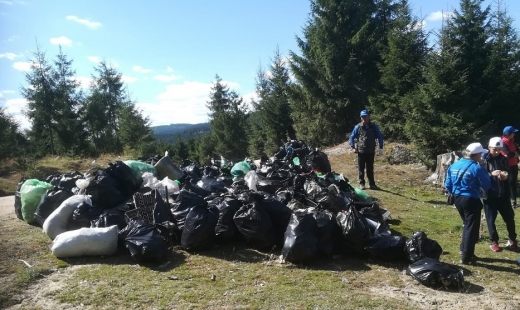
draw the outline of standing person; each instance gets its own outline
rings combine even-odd
[[[484,210],[491,242],[490,249],[496,252],[500,251],[499,242],[499,238],[495,222],[499,212],[506,225],[508,233],[509,240],[506,246],[517,253],[518,249],[516,238],[517,236],[515,227],[514,212],[510,200],[510,189],[508,180],[509,170],[508,158],[501,154],[503,146],[503,140],[499,137],[495,137],[490,139],[488,144],[489,152],[485,158],[486,167],[491,179],[491,186],[484,201]]]
[[[365,166],[368,180],[369,180],[369,189],[378,190],[380,189],[375,183],[374,174],[374,160],[376,149],[376,139],[378,140],[379,148],[379,155],[382,155],[383,151],[383,138],[379,128],[376,124],[371,122],[370,118],[370,114],[368,110],[364,110],[360,112],[361,122],[355,126],[353,131],[350,136],[349,142],[352,149],[358,155],[358,165],[359,187],[361,190],[365,189]],[[357,149],[355,146],[355,139],[357,142]]]
[[[471,143],[463,153],[464,157],[450,166],[448,169],[445,184],[447,192],[454,195],[455,205],[464,224],[461,243],[460,247],[462,264],[470,264],[474,263],[476,258],[474,254],[475,246],[479,238],[479,231],[481,212],[483,206],[480,197],[480,190],[482,189],[486,191],[490,188],[491,182],[487,171],[479,165],[482,153],[484,149],[480,143]]]
[[[517,203],[516,199],[517,193],[517,188],[516,184],[518,179],[518,158],[519,154],[514,139],[516,134],[519,130],[511,126],[506,126],[503,130],[502,140],[504,144],[504,149],[501,153],[508,158],[509,166],[510,170],[509,173],[509,177],[510,195],[511,203],[514,208],[517,208]]]

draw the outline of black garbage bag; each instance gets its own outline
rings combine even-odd
[[[290,185],[291,181],[292,180],[288,178],[283,180],[278,180],[268,179],[261,177],[260,177],[258,181],[256,186],[258,191],[262,191],[271,194],[275,194],[279,189],[286,188]]]
[[[370,229],[364,217],[362,217],[356,209],[356,208],[349,204],[346,209],[339,212],[336,217],[336,221],[341,229],[343,237],[346,240],[345,245],[350,249],[357,253],[363,253],[365,245],[370,241],[371,235]]]
[[[333,213],[328,210],[318,209],[311,213],[316,220],[319,231],[319,237],[317,247],[318,254],[324,256],[328,256],[332,254],[334,250],[334,245],[335,241],[334,235],[337,229],[337,225],[335,217]]]
[[[190,210],[186,217],[181,239],[181,247],[187,251],[202,250],[210,249],[212,247],[215,237],[215,230],[219,217],[219,212],[217,208],[213,206],[202,205],[198,205],[190,209]]]
[[[119,230],[124,229],[127,225],[124,215],[124,211],[117,208],[110,209],[104,210],[102,214],[96,219],[91,221],[91,227],[94,228],[111,227],[109,226],[117,225]]]
[[[249,188],[245,180],[241,179],[241,180],[233,182],[234,183],[230,186],[231,192],[235,194],[236,195],[238,195],[243,192],[248,191],[249,191]]]
[[[113,178],[107,175],[102,174],[90,182],[85,191],[85,195],[91,195],[91,199],[94,206],[103,209],[109,209],[117,206],[125,202],[126,199],[117,188],[117,181]]]
[[[310,151],[306,158],[307,160],[307,165],[311,167],[312,169],[313,170],[322,173],[326,173],[331,172],[331,166],[328,157],[325,153],[320,151],[317,149]]]
[[[436,289],[444,288],[457,290],[461,291],[464,287],[465,282],[464,280],[463,271],[455,266],[440,262],[439,260],[432,258],[424,258],[408,266],[407,273],[422,284],[428,287]]]
[[[207,202],[199,195],[195,193],[184,190],[180,190],[179,194],[172,205],[170,210],[172,215],[172,221],[176,226],[178,239],[180,239],[182,234],[186,217],[188,214],[190,209],[196,206],[200,205],[207,206]]]
[[[321,190],[314,195],[314,201],[316,202],[324,208],[334,213],[336,213],[343,209],[344,209],[345,205],[350,201],[343,196],[339,190],[336,186],[332,184],[330,188],[326,188]]]
[[[80,173],[76,171],[75,171],[63,174],[52,175],[47,177],[46,182],[51,184],[56,187],[63,188],[71,190],[76,186],[75,182],[80,179],[83,179],[83,174]]]
[[[316,219],[313,214],[309,213],[309,209],[295,211],[291,216],[291,218],[284,235],[284,243],[282,251],[282,257],[286,260],[295,263],[304,263],[309,261],[316,257],[318,251],[317,247],[319,242],[319,229]]]
[[[224,243],[232,241],[236,235],[236,226],[233,219],[234,215],[238,211],[242,204],[237,198],[231,197],[226,197],[222,200],[216,204],[219,212],[219,216],[217,224],[215,228],[216,240],[218,242]]]
[[[240,233],[244,236],[246,240],[259,250],[269,250],[276,242],[276,234],[269,215],[259,202],[255,201],[243,206],[234,214],[234,221],[236,226]]]
[[[91,221],[98,219],[103,212],[101,208],[94,207],[84,202],[80,203],[74,211],[72,216],[72,220],[74,225],[80,227],[91,227]]]
[[[106,169],[106,173],[117,181],[116,184],[116,188],[120,191],[123,196],[128,197],[132,196],[140,187],[142,182],[142,179],[136,176],[130,167],[121,161],[117,161],[113,163],[109,163],[109,167]]]
[[[197,184],[199,180],[200,179],[187,179],[184,184],[183,188],[181,189],[195,193],[203,197],[207,197],[207,196],[211,195],[211,191],[206,190],[198,186]]]
[[[214,166],[205,166],[203,170],[203,178],[206,177],[216,178],[220,174],[220,170],[218,167]]]
[[[281,202],[273,198],[264,198],[260,203],[262,207],[266,210],[269,216],[274,229],[275,237],[276,239],[274,240],[277,245],[282,245],[284,241],[284,234],[286,230],[292,215],[293,211]]]
[[[427,235],[423,231],[418,231],[413,233],[412,237],[406,241],[406,250],[410,263],[413,263],[419,260],[424,258],[428,258],[439,259],[442,253],[442,248],[438,242],[434,240],[427,238]]]
[[[43,226],[43,224],[48,216],[56,209],[60,206],[62,202],[74,195],[71,191],[66,189],[62,189],[55,187],[46,191],[40,203],[37,207],[34,215],[35,219],[39,226]]]
[[[280,147],[279,150],[274,153],[273,157],[278,160],[280,160],[286,157],[287,153],[285,147]]]
[[[218,180],[214,177],[210,176],[206,176],[197,182],[197,186],[211,193],[227,193],[228,191],[225,184],[221,182],[217,181]]]
[[[374,257],[382,260],[391,261],[407,261],[406,248],[405,250],[406,242],[406,237],[400,236],[392,236],[382,235],[377,237],[372,238],[364,249]]]
[[[139,221],[135,221],[131,220],[125,228],[119,232],[119,237],[123,242],[130,252],[132,258],[138,262],[160,262],[163,258],[166,252],[166,247],[160,234],[156,229],[153,224],[150,224]]]
[[[15,193],[15,200],[14,207],[17,218],[23,221],[22,209],[22,205],[21,198],[20,190],[23,184],[26,180],[25,178],[22,178],[19,182],[16,188]]]
[[[293,190],[290,188],[280,188],[280,189],[276,191],[275,196],[276,194],[276,199],[283,203],[285,205],[287,205],[292,199],[294,195],[294,190]]]
[[[194,163],[188,160],[184,160],[179,168],[182,170],[192,179],[198,180],[202,178],[203,174],[203,173],[199,167]]]

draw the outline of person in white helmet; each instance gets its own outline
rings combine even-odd
[[[499,137],[490,138],[488,145],[489,152],[485,158],[486,168],[490,176],[491,182],[491,186],[487,193],[486,199],[483,200],[484,204],[484,210],[491,244],[490,246],[491,250],[496,252],[500,251],[499,238],[495,222],[499,212],[506,225],[509,239],[506,246],[513,251],[518,252],[518,247],[516,238],[517,236],[515,227],[514,212],[510,199],[510,188],[508,179],[509,173],[509,167],[508,158],[501,153],[504,146],[502,139]]]
[[[461,244],[460,243],[461,261],[462,264],[471,264],[475,263],[476,257],[474,254],[476,244],[479,238],[479,231],[481,212],[483,206],[480,197],[480,189],[486,191],[490,188],[491,182],[488,173],[484,168],[480,166],[481,156],[484,149],[480,143],[471,143],[463,153],[464,157],[454,163],[448,168],[445,185],[447,192],[454,195],[456,207],[462,220],[464,225]]]

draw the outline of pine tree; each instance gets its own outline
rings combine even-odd
[[[0,108],[0,160],[3,160],[15,157],[21,155],[28,146],[27,140],[24,135],[20,132],[19,126],[15,119],[6,112],[5,108]]]
[[[57,120],[55,129],[57,133],[59,153],[73,155],[86,151],[87,147],[86,136],[86,132],[80,119],[80,114],[83,101],[83,95],[80,89],[80,83],[74,79],[76,71],[71,68],[72,62],[62,51],[60,46],[59,54],[56,57],[52,73],[55,82],[54,99],[57,110],[56,116]]]
[[[311,4],[311,17],[303,31],[304,39],[296,38],[302,55],[291,52],[291,69],[299,84],[292,88],[291,101],[294,124],[297,135],[313,145],[324,145],[345,140],[346,134],[359,119],[359,111],[369,105],[368,96],[374,93],[378,87],[379,73],[377,65],[380,61],[379,52],[386,43],[386,33],[393,18],[394,3],[389,0],[376,1],[372,0],[361,1],[355,0],[334,1],[330,0],[313,0]]]
[[[55,94],[56,84],[53,78],[53,69],[45,54],[38,46],[31,60],[31,70],[24,75],[29,86],[20,88],[23,96],[27,101],[27,106],[26,115],[32,124],[29,134],[30,139],[37,155],[56,154],[56,125],[58,122],[58,112],[59,108],[55,98]]]
[[[404,129],[407,119],[407,108],[403,99],[405,95],[414,91],[423,80],[422,72],[425,65],[426,56],[428,52],[427,38],[422,27],[422,22],[412,16],[407,0],[402,0],[397,8],[396,17],[390,24],[390,30],[387,35],[387,47],[382,49],[382,63],[379,67],[381,75],[380,86],[376,95],[370,97],[370,109],[372,113],[372,118],[380,126],[386,139],[397,141],[406,142],[407,138]]]
[[[518,105],[518,98],[520,98],[520,41],[517,30],[513,25],[513,21],[511,17],[507,15],[506,9],[501,0],[495,1],[494,10],[491,15],[491,20],[490,24],[491,32],[491,50],[488,68],[485,73],[488,78],[489,86],[493,93],[486,116],[489,123],[487,136],[496,136],[501,132],[502,128],[508,125],[517,124],[520,117],[520,108]]]
[[[93,81],[90,90],[90,94],[87,96],[85,110],[85,118],[90,138],[96,153],[114,152],[118,153],[122,151],[122,145],[118,138],[118,116],[123,102],[127,100],[122,79],[122,74],[109,65],[104,60],[95,69],[97,76],[93,76]]]
[[[263,68],[260,68],[257,74],[257,93],[260,101],[252,103],[255,109],[255,116],[250,123],[250,149],[257,156],[265,153],[272,154],[278,148],[280,144],[288,139],[295,139],[295,133],[291,116],[291,109],[289,101],[289,95],[290,81],[288,69],[285,66],[284,61],[277,47],[268,75]],[[255,150],[255,148],[260,148],[260,150]]]
[[[241,160],[247,155],[247,136],[246,132],[247,124],[247,112],[243,100],[236,91],[230,90],[222,81],[217,74],[216,80],[211,90],[210,97],[210,101],[208,101],[207,106],[210,112],[210,124],[212,139],[215,144],[215,152],[220,155],[232,160]]]

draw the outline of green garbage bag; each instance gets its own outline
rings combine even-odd
[[[27,179],[23,184],[20,190],[21,201],[22,203],[22,216],[25,222],[30,223],[34,222],[34,214],[40,202],[42,197],[46,192],[49,188],[50,190],[54,186],[46,182],[40,181],[36,179]]]
[[[358,188],[354,188],[354,192],[356,196],[360,198],[363,202],[368,202],[368,203],[372,202],[372,200],[371,196],[367,194],[367,193],[362,190]]]
[[[157,172],[156,168],[152,165],[148,164],[147,163],[135,160],[128,160],[123,162],[125,164],[131,168],[131,169],[137,177],[141,178],[143,173],[148,172],[152,173],[153,175],[157,177]]]
[[[235,177],[234,178],[235,181],[241,177],[244,177],[251,169],[250,165],[248,164],[246,160],[239,162],[234,165],[231,170],[231,174]]]

